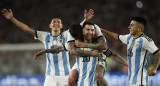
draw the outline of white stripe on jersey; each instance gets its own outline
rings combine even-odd
[[[96,57],[89,57],[91,56],[81,57],[77,56],[77,60],[78,72],[78,77],[77,86],[95,86],[94,83],[94,72],[96,65],[98,62],[98,58]]]
[[[129,70],[128,68],[129,74],[129,83],[131,84],[142,85],[146,85],[148,81],[148,77],[146,68],[147,68],[148,63],[150,55],[151,54],[147,51],[150,51],[152,53],[156,51],[157,49],[158,51],[158,49],[152,41],[148,41],[145,37],[142,36],[136,39],[134,39],[132,35],[120,35],[119,37],[120,41],[121,41],[126,44],[127,44],[127,52],[129,63]],[[148,46],[148,44],[152,45],[153,46]]]
[[[68,76],[69,74],[70,69],[69,58],[68,52],[64,51],[60,52],[58,54],[46,53],[46,75],[62,76]],[[51,49],[51,47],[55,47],[60,45],[64,45],[66,43],[67,37],[68,32],[66,32],[68,31],[64,32],[58,36],[56,37],[52,37],[50,34],[50,33],[39,31],[37,31],[37,35],[39,40],[44,43],[45,47],[45,49]]]

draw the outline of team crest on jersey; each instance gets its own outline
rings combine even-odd
[[[136,47],[139,47],[139,44],[135,44]]]
[[[60,39],[60,43],[63,43],[63,41],[64,40]]]
[[[53,40],[53,45],[57,45],[57,41],[55,40]]]
[[[134,43],[131,43],[131,47],[135,46],[134,45]]]

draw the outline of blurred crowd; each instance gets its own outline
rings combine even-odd
[[[92,9],[95,11],[95,15],[93,19],[92,20],[102,28],[121,34],[125,34],[129,33],[128,26],[130,22],[130,18],[134,16],[141,16],[145,17],[148,21],[147,27],[145,30],[145,34],[146,34],[154,40],[156,45],[160,48],[160,40],[159,42],[160,34],[159,36],[160,28],[160,9],[159,11],[160,5],[159,6],[160,1],[158,0],[140,0],[143,4],[143,8],[138,8],[136,5],[137,0],[34,0],[30,1],[26,0],[1,0],[0,3],[0,9],[5,8],[9,9],[9,8],[13,10],[13,15],[19,20],[36,30],[37,29],[39,30],[50,31],[49,27],[48,27],[50,22],[52,18],[57,17],[61,18],[62,20],[63,26],[63,30],[65,30],[69,28],[71,24],[76,23],[80,23],[83,19],[83,13],[85,9],[90,10],[88,9]],[[18,29],[13,23],[8,20],[6,20],[1,14],[0,16],[0,30],[1,28],[0,35],[0,44],[25,43],[29,43],[38,42],[30,35]],[[126,46],[123,45],[118,42],[108,40],[108,46],[116,52],[123,56],[124,57],[126,57]],[[112,68],[112,70],[119,70],[116,68]],[[114,65],[114,62],[113,62],[108,61],[113,65]]]

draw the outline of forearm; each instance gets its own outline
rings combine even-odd
[[[101,30],[105,37],[110,39],[117,40],[118,40],[118,34],[117,34],[113,32],[107,31],[109,30],[103,29],[101,27]]]
[[[155,63],[154,61],[154,66],[153,66],[156,70],[160,64],[160,51],[158,52],[157,52],[155,56],[156,56]]]
[[[92,51],[87,51],[81,50],[77,48],[73,48],[75,49],[71,49],[70,53],[71,55],[84,56],[97,56],[95,55],[94,54]]]
[[[50,49],[45,50],[45,53],[58,53],[64,50],[65,50],[63,45],[59,46],[57,46]]]
[[[98,39],[96,44],[90,43],[88,43],[84,44],[84,47],[89,48],[96,50],[106,50],[108,48],[106,42],[105,43],[105,38],[103,36],[99,38]]]
[[[29,33],[30,34],[34,36],[35,36],[35,31],[31,28],[26,25],[15,18],[13,17],[12,16],[10,20],[18,27],[22,30]]]
[[[79,24],[82,26],[86,20],[86,18],[84,18],[82,22]]]
[[[115,61],[124,65],[128,66],[128,62],[120,56],[117,54],[113,53],[110,57],[111,59]]]

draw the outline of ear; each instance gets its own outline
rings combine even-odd
[[[53,26],[53,24],[49,24],[49,28],[52,28]]]
[[[61,28],[63,28],[63,25],[61,23]]]

